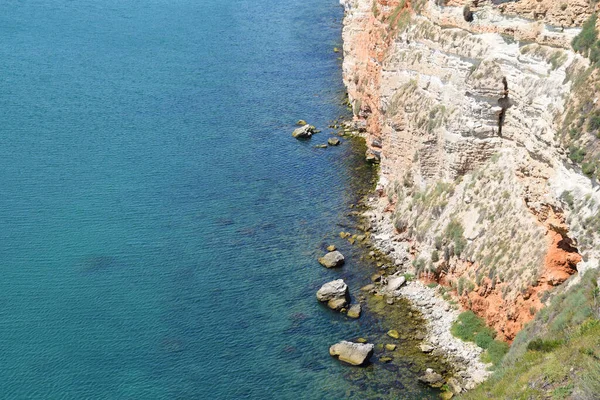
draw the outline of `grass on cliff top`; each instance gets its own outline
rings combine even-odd
[[[509,346],[505,343],[494,339],[496,335],[495,331],[487,326],[483,320],[475,315],[472,311],[467,311],[460,314],[458,318],[452,326],[451,332],[454,336],[466,341],[474,342],[480,347],[486,350],[482,355],[483,362],[490,362],[496,366],[500,363],[505,354],[508,352]]]
[[[599,291],[597,286],[598,270],[587,271],[580,283],[562,292],[554,297],[550,306],[540,311],[536,316],[517,336],[509,352],[490,379],[472,391],[462,395],[461,399],[584,399],[597,399],[600,392],[600,346]]]

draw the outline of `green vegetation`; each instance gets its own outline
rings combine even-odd
[[[411,17],[410,9],[405,7],[406,3],[405,0],[402,0],[394,9],[388,17],[387,21],[391,30],[396,29],[402,31],[408,27]]]
[[[554,350],[563,343],[561,340],[546,340],[538,338],[528,343],[527,350],[539,351],[544,352],[550,352]]]
[[[586,155],[586,151],[572,144],[569,148],[569,157],[573,162],[577,163],[581,163]]]
[[[585,162],[581,164],[582,170],[582,172],[587,176],[591,177],[594,173],[596,170],[596,163],[594,162]]]
[[[560,198],[571,208],[573,208],[574,204],[574,198],[571,192],[569,191],[565,191],[561,194]]]
[[[567,290],[565,284],[551,301],[550,306],[538,312],[534,320],[527,325],[516,337],[507,355],[489,380],[472,391],[460,397],[466,399],[550,399],[573,398],[586,400],[596,399],[600,390],[600,348],[599,291],[597,285],[598,271],[590,270],[581,278],[581,282]]]
[[[592,62],[595,63],[600,59],[600,41],[598,41],[596,27],[597,15],[594,14],[583,24],[581,33],[573,39],[572,44],[573,49],[587,57],[589,57]]]
[[[567,54],[562,51],[556,51],[550,56],[549,61],[552,66],[552,69],[555,70],[561,66],[565,63],[568,57]]]
[[[372,4],[372,8],[371,9],[373,14],[375,18],[378,18],[379,14],[379,12],[377,0],[373,0]]]
[[[496,333],[490,328],[486,326],[485,322],[471,311],[467,311],[460,314],[457,320],[454,324],[451,330],[453,335],[463,340],[474,342],[479,346],[486,350],[482,355],[482,360],[486,362],[490,362],[497,366],[508,351],[509,346],[503,342],[495,340]]]
[[[445,231],[445,235],[448,240],[454,244],[454,252],[458,257],[462,253],[467,244],[467,242],[463,235],[464,229],[458,221],[453,219],[447,226]]]
[[[597,110],[594,114],[592,114],[589,120],[588,127],[588,131],[593,132],[591,131],[596,131],[600,130],[600,114]]]
[[[427,121],[427,131],[430,133],[435,129],[443,125],[446,115],[446,107],[443,105],[436,105],[430,110],[429,114],[429,118]]]
[[[407,282],[413,281],[415,277],[414,275],[409,273],[407,273],[403,274],[404,277]]]

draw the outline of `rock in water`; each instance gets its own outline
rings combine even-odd
[[[355,366],[363,365],[368,362],[373,353],[374,345],[367,343],[364,344],[345,341],[342,341],[330,347],[329,351],[331,356],[337,356],[339,360]]]
[[[346,298],[335,298],[333,299],[332,299],[327,302],[327,306],[333,310],[338,311],[345,311],[345,307],[347,306],[348,302]]]
[[[387,335],[395,339],[398,339],[400,336],[398,331],[396,330],[389,330],[387,333]]]
[[[440,387],[442,386],[444,382],[444,378],[439,374],[435,372],[430,368],[426,368],[425,374],[418,378],[419,380],[420,381],[433,387]]]
[[[307,122],[304,120],[301,119],[297,121],[296,125],[300,126],[304,126],[307,125]]]
[[[343,254],[338,251],[333,251],[328,253],[324,256],[318,259],[319,263],[326,267],[327,268],[332,268],[337,267],[343,265],[345,260]]]
[[[347,313],[347,316],[351,318],[355,318],[356,319],[360,317],[361,311],[361,305],[359,304],[353,304],[349,309]]]
[[[347,295],[348,287],[342,279],[338,279],[324,284],[318,291],[316,295],[317,299],[321,302],[327,302],[328,307],[334,310],[340,310],[345,307],[348,303]]]
[[[310,125],[306,125],[302,126],[294,130],[292,134],[293,137],[299,139],[304,139],[309,138],[314,134],[316,129],[314,126]]]
[[[349,288],[342,278],[340,279],[329,282],[325,283],[318,291],[316,295],[318,300],[322,302],[328,301],[334,298],[345,297]]]
[[[328,139],[328,144],[331,146],[336,146],[340,144],[341,142],[338,138],[334,137],[332,137]]]
[[[337,249],[335,245],[330,245],[327,247],[327,251],[331,252],[336,250]]]

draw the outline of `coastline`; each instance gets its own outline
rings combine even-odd
[[[347,239],[364,236],[363,240],[352,240],[351,244],[362,247],[364,252],[370,259],[384,261],[377,264],[375,275],[381,275],[381,280],[361,288],[361,294],[357,296],[362,304],[371,302],[366,296],[383,299],[384,306],[376,311],[367,308],[366,312],[378,314],[383,319],[393,320],[393,304],[406,301],[411,308],[420,313],[425,333],[419,340],[419,351],[433,359],[438,359],[450,368],[444,375],[446,388],[456,395],[472,389],[484,381],[493,373],[489,370],[492,364],[482,362],[480,357],[484,350],[474,343],[466,342],[453,336],[450,330],[461,312],[454,305],[442,298],[442,294],[435,288],[431,288],[417,279],[410,279],[400,288],[392,293],[385,290],[385,281],[394,274],[412,274],[413,270],[409,243],[396,232],[391,218],[393,213],[385,210],[388,204],[385,197],[380,196],[381,188],[377,183],[359,201],[362,211],[352,211],[360,220],[355,227],[357,234]],[[344,134],[365,139],[360,122],[351,122],[341,123]],[[381,172],[377,171],[377,179],[381,179]]]
[[[430,288],[417,279],[409,281],[393,294],[408,299],[414,308],[420,311],[426,322],[427,333],[423,343],[434,348],[432,353],[443,357],[455,370],[455,381],[450,387],[455,394],[463,389],[470,390],[487,379],[491,374],[490,365],[479,360],[483,349],[473,343],[465,342],[453,336],[450,330],[460,313],[453,305],[443,299],[437,288]],[[392,272],[412,273],[411,258],[409,250],[410,244],[404,240],[396,233],[391,219],[392,213],[385,211],[386,200],[377,196],[377,190],[367,199],[368,210],[362,215],[370,222],[372,245],[392,260],[395,266]],[[391,270],[385,272],[390,275]]]
[[[482,362],[480,357],[484,350],[474,343],[465,342],[451,334],[451,327],[461,313],[454,305],[442,298],[442,294],[436,288],[432,288],[417,279],[408,280],[402,287],[392,293],[385,290],[385,283],[388,277],[394,274],[411,274],[413,257],[410,253],[410,244],[397,233],[392,222],[392,213],[387,209],[388,203],[385,196],[380,196],[382,190],[379,183],[383,177],[380,169],[376,175],[377,185],[373,186],[361,201],[365,209],[360,212],[354,211],[358,217],[363,219],[363,223],[357,225],[357,231],[361,231],[369,238],[363,243],[356,242],[365,248],[365,253],[374,250],[380,253],[387,259],[389,266],[383,265],[377,274],[381,274],[382,280],[366,286],[361,291],[367,289],[368,293],[361,293],[358,297],[361,303],[368,301],[364,296],[371,296],[385,299],[388,305],[404,300],[420,313],[424,323],[425,334],[420,346],[422,352],[441,360],[451,368],[444,375],[446,389],[456,394],[472,389],[487,379],[492,373],[492,364]],[[354,119],[341,124],[343,134],[368,139],[366,121]],[[378,313],[384,318],[393,311],[384,306]],[[347,71],[343,67],[344,83],[348,80]],[[339,4],[346,9],[350,6],[341,0]],[[348,14],[344,14],[343,25],[346,26]],[[368,161],[379,161],[372,158]],[[342,39],[344,47],[346,42]]]

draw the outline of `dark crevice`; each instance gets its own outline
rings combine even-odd
[[[506,114],[507,109],[512,105],[509,98],[509,92],[508,85],[506,77],[502,77],[502,82],[504,87],[503,96],[498,101],[498,103],[501,108],[499,115],[498,124],[498,135],[502,137],[502,130]]]

